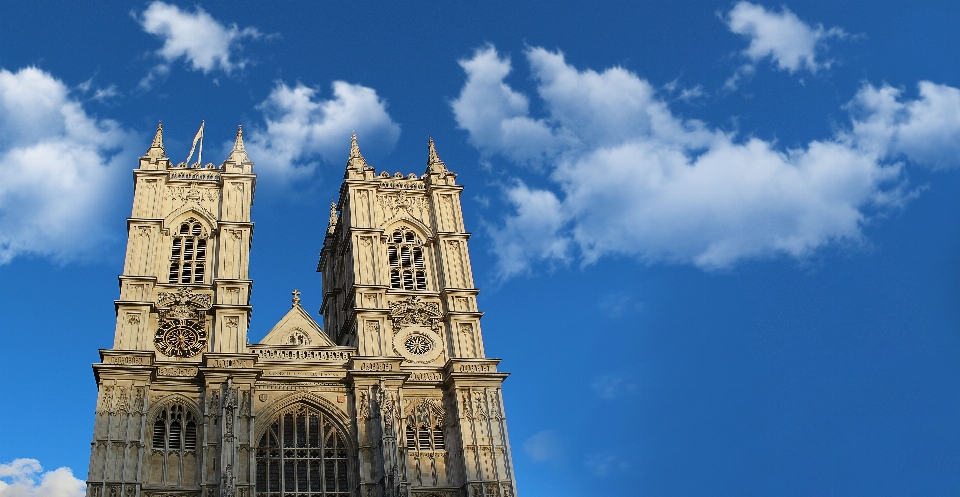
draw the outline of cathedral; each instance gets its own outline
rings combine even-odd
[[[322,328],[301,305],[298,291],[294,291],[290,309],[257,344],[248,341],[252,282],[248,274],[254,224],[250,215],[257,179],[239,129],[232,152],[222,164],[172,163],[165,154],[161,125],[134,173],[134,197],[119,297],[113,347],[99,350],[101,361],[93,365],[98,395],[86,493],[95,497],[516,497],[516,487],[501,390],[506,373],[498,371],[498,360],[485,357],[474,284],[456,174],[446,168],[430,139],[424,174],[379,173],[367,164],[353,135],[338,202],[333,203],[317,267],[322,283]]]

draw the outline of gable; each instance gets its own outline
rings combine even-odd
[[[267,334],[261,341],[260,344],[279,345],[329,346],[335,346],[320,327],[297,302]]]

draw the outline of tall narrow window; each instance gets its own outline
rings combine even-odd
[[[164,449],[165,445],[164,444],[166,436],[166,412],[164,409],[160,414],[154,424],[154,428],[152,440],[152,447],[155,449]]]
[[[187,422],[185,431],[184,436],[184,442],[183,446],[184,450],[196,450],[197,435],[197,431],[196,424],[192,419]]]
[[[426,290],[427,284],[425,256],[425,249],[419,236],[408,227],[402,226],[391,233],[388,239],[388,260],[390,267],[390,276],[391,288],[406,290]]]
[[[421,426],[418,432],[418,438],[419,448],[422,450],[431,450],[431,443],[430,430],[425,426]]]
[[[409,424],[406,428],[406,444],[407,448],[413,449],[417,449],[417,445],[416,434],[414,428]]]
[[[445,449],[444,435],[443,430],[441,426],[438,425],[434,427],[433,435],[434,449],[441,450]]]
[[[201,223],[196,218],[189,218],[181,224],[176,231],[173,239],[170,258],[169,283],[192,284],[204,283],[205,278],[205,270],[207,246],[207,234]]]

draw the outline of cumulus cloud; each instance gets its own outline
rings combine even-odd
[[[79,257],[104,240],[106,235],[101,215],[112,198],[104,192],[118,185],[122,170],[132,164],[132,153],[124,153],[129,149],[130,137],[117,123],[89,116],[80,103],[71,97],[66,85],[38,68],[26,68],[14,73],[0,68],[0,201],[0,264],[8,263],[16,256],[26,254],[48,256],[63,261]]]
[[[792,12],[785,7],[779,12],[769,11],[762,6],[743,1],[735,5],[726,16],[725,21],[732,32],[749,39],[750,44],[742,53],[754,63],[769,57],[776,63],[779,69],[793,73],[804,68],[813,73],[830,66],[831,60],[818,60],[818,53],[826,49],[826,41],[832,38],[843,38],[848,35],[840,28],[836,27],[826,29],[821,25],[811,26],[802,21]]]
[[[536,120],[529,117],[529,101],[527,97],[512,90],[503,80],[512,71],[509,58],[500,58],[492,46],[488,46],[484,49],[478,50],[472,58],[458,61],[468,77],[458,99],[452,102],[452,109],[459,126],[470,131],[469,141],[483,153],[505,155],[517,161],[538,163],[543,159],[556,153],[561,147],[563,139],[555,135],[545,120]]]
[[[0,497],[83,497],[85,493],[85,482],[74,477],[71,470],[66,467],[44,472],[39,462],[34,459],[17,459],[10,463],[0,465]]]
[[[239,28],[236,24],[226,25],[219,22],[198,6],[194,12],[183,11],[177,6],[154,0],[137,19],[145,31],[162,39],[164,45],[155,53],[166,62],[160,65],[141,84],[147,86],[154,77],[168,73],[169,64],[182,57],[195,70],[199,70],[206,74],[218,69],[228,74],[245,66],[246,60],[237,58],[237,53],[241,47],[241,41],[246,38],[253,39],[261,38],[262,34],[253,27]]]
[[[956,167],[960,151],[960,90],[949,86],[936,84],[922,80],[918,85],[919,98],[912,100],[903,100],[903,91],[886,85],[879,87],[864,85],[847,107],[855,116],[849,138],[860,146],[880,154],[901,155],[919,163],[938,169]]]
[[[502,227],[491,227],[489,231],[495,242],[494,249],[501,263],[500,270],[507,274],[521,273],[531,261],[567,261],[571,239],[561,232],[566,222],[562,213],[561,202],[552,192],[544,190],[532,190],[520,181],[506,190],[507,199],[517,214],[507,218]]]
[[[249,132],[248,149],[259,170],[282,178],[295,178],[311,174],[321,159],[329,163],[345,163],[348,155],[351,132],[357,133],[363,153],[374,157],[392,150],[400,136],[400,126],[392,120],[386,109],[386,103],[372,88],[336,80],[332,84],[333,98],[323,100],[317,90],[300,84],[292,87],[280,81],[259,108],[264,113],[265,127]]]
[[[902,178],[903,159],[953,168],[960,136],[960,90],[921,82],[919,98],[908,100],[895,88],[865,85],[847,108],[854,114],[850,128],[791,150],[757,138],[741,139],[697,121],[676,116],[648,82],[619,66],[600,72],[576,69],[565,62],[562,53],[531,47],[526,54],[546,116],[538,118],[517,111],[512,114],[473,112],[470,107],[482,104],[471,95],[500,96],[503,102],[484,101],[488,109],[506,106],[520,94],[502,82],[510,63],[489,46],[479,49],[471,60],[460,62],[468,74],[463,93],[452,103],[459,125],[482,152],[520,163],[541,154],[548,181],[538,188],[519,182],[507,186],[504,197],[515,213],[491,228],[502,278],[525,271],[539,261],[567,261],[578,251],[586,264],[606,255],[628,255],[647,263],[666,262],[693,264],[705,269],[725,268],[743,259],[784,255],[802,257],[830,243],[861,241],[861,228],[875,210],[902,205],[908,198]],[[518,156],[500,123],[520,120],[537,124],[542,130],[525,136],[525,152]]]

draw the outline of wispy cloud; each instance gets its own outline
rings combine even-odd
[[[601,398],[605,400],[610,400],[627,395],[633,394],[637,388],[636,384],[625,375],[617,374],[608,374],[595,377],[591,385],[592,390]]]
[[[589,456],[585,459],[584,463],[590,472],[597,476],[602,477],[626,471],[630,468],[630,464],[622,456],[609,452],[601,452]]]
[[[546,430],[537,433],[526,440],[523,445],[525,453],[535,462],[543,462],[558,459],[562,454],[562,450],[559,436],[554,431]]]
[[[615,292],[603,295],[599,299],[598,306],[604,314],[610,317],[618,318],[631,313],[636,313],[642,311],[644,307],[642,302],[638,301],[634,296],[628,293],[620,292]]]
[[[155,67],[141,83],[141,87],[149,87],[154,79],[166,75],[169,71],[170,64],[181,58],[194,70],[198,70],[206,74],[216,70],[229,74],[237,69],[241,69],[249,62],[238,55],[242,47],[241,41],[245,39],[257,39],[263,36],[256,28],[248,27],[241,29],[235,24],[226,25],[216,20],[198,5],[193,12],[182,10],[177,6],[154,0],[137,18],[145,31],[163,40],[163,45],[156,53],[164,62]]]
[[[22,458],[6,464],[0,464],[0,497],[83,497],[85,493],[85,482],[74,477],[71,470],[65,466],[52,471],[44,471],[38,460]]]
[[[489,230],[494,240],[501,278],[520,273],[540,262],[564,262],[578,258],[585,264],[607,255],[627,255],[646,263],[686,263],[710,270],[729,267],[741,260],[785,255],[800,258],[833,243],[861,243],[861,228],[876,211],[902,206],[913,194],[904,190],[903,160],[939,168],[956,167],[960,141],[960,90],[923,81],[918,98],[910,100],[893,87],[864,85],[849,105],[851,125],[831,136],[791,149],[781,149],[776,143],[755,138],[740,139],[697,120],[678,118],[647,81],[620,67],[598,71],[578,69],[566,63],[563,54],[533,47],[525,51],[545,116],[531,116],[528,98],[502,81],[511,68],[510,60],[488,45],[460,63],[468,76],[459,97],[451,103],[456,120],[485,157],[500,156],[514,163],[532,165],[547,174],[543,186],[517,181],[506,185],[503,196],[514,212]]]
[[[106,238],[102,217],[112,197],[108,192],[117,187],[133,160],[130,134],[113,121],[98,119],[87,114],[81,103],[71,97],[68,87],[48,73],[36,68],[28,68],[15,72],[0,69],[0,209],[0,264],[8,263],[17,255],[34,254],[64,261],[84,256]]]
[[[256,162],[258,170],[282,179],[291,179],[311,174],[320,160],[335,164],[345,163],[348,155],[351,132],[356,132],[364,154],[375,156],[391,151],[396,144],[400,134],[400,126],[392,120],[386,108],[387,104],[372,88],[336,80],[332,85],[332,98],[322,99],[318,90],[299,84],[291,87],[279,81],[264,102],[259,105],[265,119],[265,128],[255,128],[249,133],[248,148],[252,159]]]

